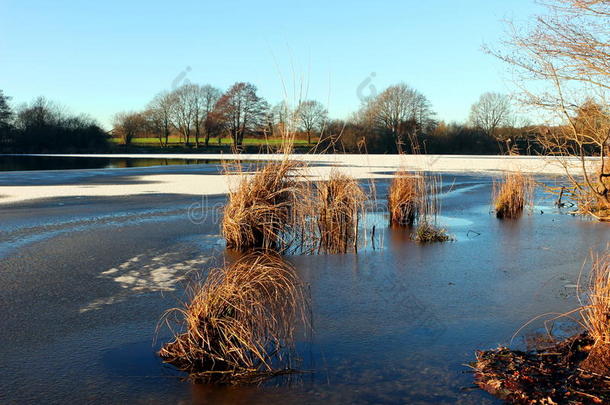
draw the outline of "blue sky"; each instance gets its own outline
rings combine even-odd
[[[374,72],[371,83],[378,91],[391,84],[405,82],[427,95],[440,119],[447,121],[466,121],[471,104],[485,91],[509,92],[512,87],[504,65],[481,51],[483,43],[497,44],[504,32],[503,19],[524,20],[538,10],[533,0],[393,1],[181,1],[59,1],[0,0],[0,88],[18,104],[43,95],[65,106],[74,113],[88,113],[108,128],[112,115],[119,111],[141,109],[159,91],[167,89],[184,73],[190,82],[207,83],[226,89],[235,81],[249,81],[258,86],[261,95],[273,104],[284,98],[283,81],[287,86],[289,99],[294,98],[293,83],[305,83],[306,95],[326,103],[332,118],[345,118],[359,107],[358,86]]]

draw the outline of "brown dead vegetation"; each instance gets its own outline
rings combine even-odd
[[[501,182],[494,181],[493,187],[492,198],[496,215],[500,219],[506,218],[510,219],[519,217],[527,206],[533,206],[534,182],[530,177],[519,172],[511,172],[506,174]]]
[[[582,189],[579,207],[583,213],[588,214],[601,221],[610,221],[610,158],[605,157],[601,162],[591,182],[590,192],[587,192],[588,189],[584,187]]]
[[[580,315],[578,322],[586,331],[540,350],[526,352],[511,350],[505,347],[501,347],[495,350],[477,352],[475,362],[471,365],[475,371],[475,382],[481,388],[502,399],[512,403],[527,404],[549,404],[562,403],[587,404],[591,403],[600,404],[610,402],[610,252],[608,248],[604,254],[593,257],[589,284],[586,293],[581,299],[581,306],[573,311],[555,316],[551,321],[561,317],[570,317],[576,313]]]
[[[415,174],[411,174],[401,170],[396,173],[390,185],[388,196],[388,206],[390,226],[407,226],[412,225],[417,221],[420,211],[420,203],[425,186],[423,183],[423,177]]]
[[[303,185],[292,173],[301,165],[286,158],[279,162],[268,163],[252,175],[235,171],[238,175],[242,176],[237,187],[229,192],[229,200],[225,208],[222,223],[222,233],[227,242],[227,247],[242,251],[254,248],[269,250],[282,250],[288,248],[291,243],[290,231],[295,224],[295,213],[299,211],[297,206],[302,199]]]
[[[254,252],[232,264],[221,268],[211,270],[205,282],[190,287],[190,302],[183,307],[169,310],[163,318],[171,326],[170,317],[175,316],[179,329],[173,341],[164,345],[158,353],[165,361],[188,373],[191,379],[233,383],[288,371],[291,367],[290,358],[295,338],[295,328],[297,321],[302,320],[308,328],[308,301],[304,287],[291,266],[273,252]]]
[[[351,250],[358,251],[359,225],[365,213],[366,195],[356,180],[350,176],[333,169],[328,180],[319,182],[317,186],[317,203],[314,207],[317,220],[317,229],[318,251],[329,253],[345,253]]]

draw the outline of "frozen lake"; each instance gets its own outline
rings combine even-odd
[[[177,305],[190,278],[237,256],[225,250],[219,231],[219,210],[226,200],[223,194],[208,192],[207,184],[218,188],[220,166],[212,164],[154,168],[18,172],[1,174],[0,196],[20,196],[0,208],[0,295],[4,316],[0,336],[0,388],[3,403],[45,402],[50,403],[313,403],[500,403],[489,395],[472,387],[472,377],[465,364],[474,359],[474,351],[509,343],[513,333],[528,320],[543,313],[567,311],[577,305],[574,286],[583,261],[589,256],[589,249],[602,249],[610,238],[609,226],[560,213],[539,189],[535,212],[515,221],[499,221],[489,211],[492,180],[490,173],[443,173],[441,222],[458,241],[442,244],[418,245],[408,239],[408,230],[387,228],[384,207],[389,181],[386,174],[375,175],[378,208],[368,213],[367,227],[376,224],[378,241],[375,249],[369,246],[357,255],[288,256],[302,279],[311,286],[314,337],[300,340],[297,349],[306,373],[288,378],[277,378],[255,387],[223,387],[186,383],[174,369],[161,363],[154,353],[169,337],[163,329],[154,341],[156,324],[164,310]],[[523,346],[523,335],[540,330],[542,323],[533,323],[513,344]],[[177,176],[173,183],[154,183],[155,176]],[[179,187],[186,178],[196,181],[186,193]],[[376,161],[375,172],[392,172]],[[365,169],[352,164],[354,172],[363,174]]]

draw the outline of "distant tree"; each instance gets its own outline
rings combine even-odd
[[[214,108],[208,115],[206,122],[206,145],[209,145],[209,140],[212,136],[217,138],[218,147],[222,144],[222,140],[228,131],[226,122],[224,118],[221,114],[214,105]]]
[[[411,139],[412,146],[417,146],[414,138],[423,132],[432,120],[433,113],[429,102],[423,94],[405,84],[401,83],[389,87],[378,95],[366,101],[364,106],[359,115],[359,119],[374,128],[389,132],[393,142],[402,152],[407,136]]]
[[[9,104],[9,97],[4,95],[3,91],[0,89],[0,145],[9,144],[12,127],[13,112]]]
[[[18,113],[16,123],[19,128],[25,131],[29,131],[33,129],[55,126],[59,125],[61,123],[62,113],[62,108],[57,104],[43,97],[37,97],[31,104],[22,106]]]
[[[150,120],[162,146],[167,145],[169,136],[173,129],[177,130],[180,134],[185,146],[189,146],[191,134],[194,138],[195,147],[199,147],[202,136],[205,136],[205,145],[208,146],[210,136],[218,127],[216,122],[211,115],[221,94],[220,90],[210,85],[202,85],[187,83],[171,92],[160,92],[148,105],[148,116]]]
[[[38,152],[53,151],[100,151],[107,147],[107,135],[94,120],[85,115],[76,116],[68,114],[61,106],[48,100],[43,97],[39,97],[32,102],[21,107],[18,111],[15,121],[14,147],[19,151],[34,151]]]
[[[590,98],[585,100],[583,104],[576,109],[573,119],[573,123],[576,130],[576,135],[574,138],[587,152],[587,154],[594,154],[600,151],[596,147],[599,143],[600,134],[605,134],[604,138],[606,142],[607,147],[610,148],[610,106],[605,106]]]
[[[207,115],[204,106],[204,95],[202,86],[195,84],[188,85],[190,90],[188,93],[188,102],[191,103],[192,109],[192,126],[194,131],[195,147],[199,148],[199,140],[202,134],[205,130],[205,119]]]
[[[149,129],[149,125],[143,113],[137,112],[124,112],[115,114],[113,125],[114,123],[114,128],[113,132],[120,137],[124,145],[130,145],[133,139],[146,133]]]
[[[202,122],[202,126],[205,133],[205,146],[208,147],[211,135],[218,134],[219,128],[217,120],[213,113],[215,107],[222,94],[222,92],[217,88],[210,85],[204,85],[200,87],[201,105],[201,111],[200,118]]]
[[[486,154],[497,153],[497,142],[482,130],[468,125],[453,123],[448,124],[441,121],[434,129],[421,140],[425,147],[427,153],[442,154]]]
[[[504,140],[499,137],[498,129],[504,126],[509,126],[511,122],[511,111],[510,98],[504,94],[488,92],[481,95],[478,101],[471,106],[470,121],[473,126],[484,131],[490,136],[496,139],[499,142]]]
[[[174,109],[176,106],[176,99],[172,93],[164,91],[155,96],[148,106],[148,116],[151,122],[152,132],[156,133],[161,147],[166,147],[173,128],[172,121],[172,116]]]
[[[197,119],[199,98],[198,93],[199,89],[197,85],[189,83],[186,83],[173,91],[172,94],[175,99],[175,106],[172,110],[172,121],[173,125],[179,132],[186,147],[190,146],[190,138],[194,125],[199,122]]]
[[[10,125],[13,114],[12,110],[9,104],[10,97],[5,95],[1,89],[0,91],[0,126],[8,126]]]
[[[223,94],[216,105],[215,111],[217,115],[223,122],[231,137],[235,147],[241,146],[246,133],[251,132],[260,127],[265,118],[265,114],[268,109],[268,105],[262,98],[257,95],[257,87],[250,83],[238,82],[233,85],[228,91]]]
[[[57,104],[50,101],[43,97],[38,97],[32,103],[23,105],[18,109],[15,125],[17,129],[16,142],[19,147],[26,150],[32,148],[36,149],[40,148],[45,149],[51,148],[62,143],[59,138],[61,134],[60,131],[62,124],[62,114],[61,107]]]
[[[300,103],[297,108],[297,115],[301,129],[307,133],[308,144],[311,144],[311,134],[317,131],[321,131],[328,118],[328,113],[325,107],[320,102],[313,100],[308,100]]]
[[[279,103],[272,107],[270,111],[270,115],[273,127],[272,136],[280,136],[283,134],[294,131],[296,128],[297,121],[295,118],[295,111],[284,101]]]

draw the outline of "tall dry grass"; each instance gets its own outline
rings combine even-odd
[[[492,195],[492,199],[497,218],[515,218],[519,217],[527,206],[533,206],[534,187],[534,183],[531,177],[519,172],[511,172],[504,175],[502,182],[494,181]]]
[[[170,310],[162,318],[171,326],[173,317],[177,321],[180,332],[176,333],[173,341],[164,345],[158,353],[165,361],[188,373],[195,380],[216,380],[232,382],[266,374],[273,374],[290,366],[290,354],[294,346],[296,322],[301,320],[309,327],[308,301],[304,286],[291,266],[275,253],[254,252],[226,267],[212,270],[204,282],[190,287],[191,300],[184,307]]]
[[[592,258],[592,265],[586,301],[583,302],[579,311],[585,328],[594,340],[596,345],[603,344],[610,344],[610,250],[607,249],[605,253],[596,255]]]
[[[317,225],[318,252],[335,253],[345,253],[351,250],[358,251],[359,225],[365,213],[366,195],[355,179],[336,170],[332,170],[328,180],[317,183],[317,202],[314,206]]]
[[[592,340],[592,346],[581,348],[588,352],[587,358],[579,365],[583,369],[610,376],[610,244],[603,253],[592,253],[590,272],[584,291],[581,287],[581,281],[584,265],[578,278],[577,289],[577,294],[580,305],[573,310],[563,313],[546,313],[533,318],[518,329],[513,335],[513,339],[526,327],[537,319],[550,317],[544,321],[545,327],[550,336],[551,330],[548,326],[558,319],[567,318],[577,323],[586,331],[586,335]]]
[[[288,248],[291,243],[290,233],[295,223],[295,214],[299,212],[298,206],[303,200],[303,193],[307,190],[293,173],[303,165],[286,158],[280,161],[268,163],[251,175],[238,172],[238,168],[232,172],[241,176],[237,187],[229,192],[227,205],[224,210],[221,231],[227,242],[227,247],[243,251],[254,248],[266,250],[282,250]]]
[[[390,186],[387,201],[388,202],[389,220],[391,226],[400,226],[413,225],[418,219],[420,212],[422,198],[422,194],[425,190],[425,186],[423,176],[409,173],[403,170],[396,172]]]

